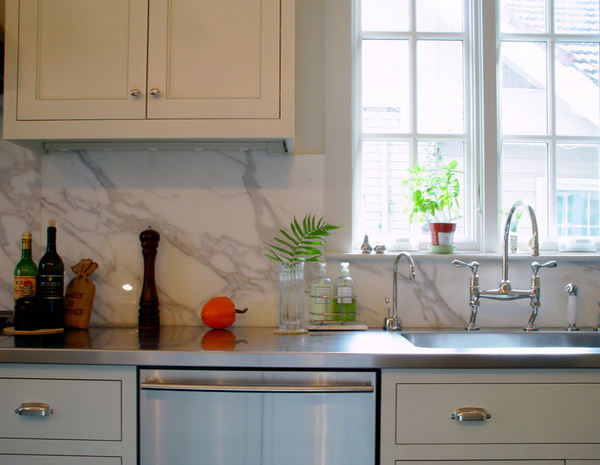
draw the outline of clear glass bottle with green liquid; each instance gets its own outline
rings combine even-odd
[[[310,319],[313,321],[325,321],[330,319],[331,297],[333,293],[333,289],[331,279],[327,277],[326,264],[320,261],[318,274],[311,283],[310,296]]]
[[[334,295],[336,296],[333,300],[332,311],[334,321],[350,322],[356,320],[356,297],[354,293],[354,281],[350,276],[349,267],[349,263],[343,262],[341,265],[341,276],[337,278],[334,284]]]

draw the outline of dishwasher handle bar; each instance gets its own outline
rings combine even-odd
[[[369,384],[363,385],[243,385],[225,384],[221,385],[217,384],[191,384],[163,383],[152,380],[148,380],[139,385],[142,390],[171,391],[188,391],[211,392],[237,392],[260,393],[370,393],[374,392],[374,386]]]

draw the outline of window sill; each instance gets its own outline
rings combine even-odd
[[[534,257],[527,253],[513,253],[509,254],[509,260],[530,261],[546,261],[551,260],[575,262],[587,262],[600,260],[600,252],[572,252],[542,251],[538,257]],[[451,254],[436,254],[424,251],[414,252],[409,252],[412,257],[419,260],[435,261],[446,260],[450,261],[455,260],[470,261],[474,260],[482,262],[485,261],[502,261],[502,253],[486,253],[470,251],[458,251]],[[393,261],[399,252],[394,251],[381,254],[372,253],[370,254],[365,254],[357,252],[349,253],[326,253],[326,258],[336,260],[361,261]]]

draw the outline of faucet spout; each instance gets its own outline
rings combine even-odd
[[[520,207],[526,208],[529,214],[531,220],[532,234],[532,254],[530,255],[537,257],[539,254],[539,237],[537,221],[535,213],[533,209],[530,205],[523,203],[520,199],[514,203],[509,212],[506,221],[503,239],[503,251],[502,274],[502,279],[501,283],[509,283],[508,277],[509,267],[509,260],[508,256],[510,228],[513,216]]]
[[[525,298],[533,298],[533,290],[513,290],[512,285],[509,279],[509,237],[512,220],[515,213],[519,208],[523,208],[527,210],[531,219],[532,235],[532,256],[539,256],[539,238],[538,227],[535,213],[532,207],[520,200],[517,200],[510,209],[505,224],[502,249],[503,253],[502,258],[502,276],[498,288],[494,289],[484,290],[480,292],[480,297],[496,300],[515,300]]]
[[[398,263],[403,256],[407,259],[409,266],[409,274],[408,276],[410,280],[414,280],[416,275],[415,272],[415,265],[412,256],[407,252],[400,252],[394,260],[393,271],[393,287],[392,310],[392,315],[385,319],[384,324],[384,329],[391,331],[398,331],[402,330],[402,325],[401,320],[398,316],[397,303],[397,296],[398,292],[397,287]]]

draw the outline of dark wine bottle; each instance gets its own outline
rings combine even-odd
[[[38,329],[39,319],[37,299],[33,292],[33,287],[30,281],[23,289],[23,296],[17,299],[14,308],[14,329],[20,331],[32,331]]]
[[[56,235],[55,220],[50,220],[47,230],[47,245],[46,252],[41,259],[39,263],[38,288],[38,299],[40,323],[40,327],[46,329],[62,328],[64,325],[64,264],[61,258],[56,251]]]

